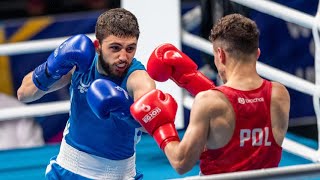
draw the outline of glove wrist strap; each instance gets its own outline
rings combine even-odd
[[[165,146],[169,143],[173,141],[180,141],[177,131],[173,123],[169,123],[164,125],[163,125],[159,127],[159,128],[154,131],[153,136],[153,137],[161,149],[164,150]]]
[[[44,62],[44,63],[38,66],[33,72],[32,78],[33,82],[37,88],[43,91],[48,91],[50,86],[62,77],[55,78],[49,74],[49,73],[47,69],[47,62]]]

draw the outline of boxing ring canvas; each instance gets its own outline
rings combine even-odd
[[[6,151],[0,152],[0,179],[7,180],[29,179],[36,180],[43,180],[45,169],[49,159],[54,155],[58,153],[59,148],[59,144],[56,145],[48,145],[44,147]],[[161,180],[175,178],[186,178],[191,176],[195,176],[199,174],[199,169],[198,164],[189,172],[182,176],[175,172],[169,163],[162,151],[158,147],[153,138],[146,134],[144,134],[141,141],[137,146],[137,168],[144,173],[144,179],[149,180]],[[280,162],[280,167],[288,167],[299,164],[306,164],[304,165],[312,164],[312,162],[299,156],[284,151],[283,156]],[[316,148],[317,144],[315,141],[291,134],[288,134],[287,137],[296,141],[302,142],[311,147]],[[184,132],[179,130],[179,136],[182,137]]]
[[[185,29],[181,29],[181,22],[187,19],[196,25],[199,13],[199,8],[193,9],[190,13],[195,17],[187,16],[190,18],[180,18],[180,1],[176,0],[153,1],[145,0],[134,1],[130,0],[122,0],[122,6],[134,12],[140,20],[143,35],[139,45],[140,52],[136,55],[140,58],[146,60],[152,49],[160,43],[166,42],[170,42],[179,47],[183,44],[212,55],[211,43],[190,33]],[[298,77],[294,76],[262,63],[257,64],[258,71],[261,76],[280,82],[289,87],[312,96],[319,129],[320,125],[320,109],[319,105],[320,87],[320,72],[319,68],[320,58],[320,47],[319,38],[320,16],[319,7],[315,17],[275,3],[270,1],[262,0],[257,1],[251,0],[231,0],[233,1],[284,20],[293,23],[312,29],[313,36],[315,41],[315,56],[316,82],[312,83]],[[0,151],[0,179],[12,180],[15,179],[43,179],[46,165],[48,164],[50,157],[58,153],[59,144],[55,145],[47,145],[43,147],[5,151]],[[180,178],[194,176],[199,174],[199,167],[195,166],[190,172],[182,176],[179,175],[173,170],[165,156],[150,136],[145,134],[137,147],[137,166],[145,175],[145,179],[163,179]],[[320,159],[319,142],[288,133],[283,145],[283,156],[280,163],[280,167],[289,167],[295,165],[307,165],[312,164],[317,165]],[[69,109],[69,101],[64,101],[29,106],[24,108],[0,110],[0,120],[22,117],[45,116],[53,114],[67,113]],[[0,55],[13,55],[11,54],[51,51],[68,37],[60,37],[62,38],[0,45]],[[164,88],[168,92],[173,93],[173,96],[178,100],[180,108],[177,123],[177,128],[184,128],[182,108],[190,109],[193,98],[184,95],[181,89],[171,82],[167,84],[159,83],[157,87]],[[153,6],[153,10],[145,8],[146,5]],[[163,13],[169,15],[164,20]],[[180,137],[182,137],[184,132],[180,131]],[[88,36],[93,39],[94,35],[90,34]],[[154,19],[149,19],[152,13]],[[156,22],[157,26],[150,24]],[[309,178],[307,175],[302,179]],[[185,27],[192,27],[190,24]],[[299,176],[292,176],[297,179]],[[171,26],[167,25],[171,21]],[[159,10],[156,14],[155,10]],[[166,27],[161,25],[166,24]]]

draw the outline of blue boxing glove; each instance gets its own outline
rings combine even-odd
[[[63,75],[67,74],[75,65],[77,71],[83,72],[87,71],[91,65],[95,55],[95,49],[93,43],[90,38],[82,34],[76,35],[71,37],[64,42],[57,48],[51,54],[48,58],[47,61],[40,65],[34,70],[32,78],[35,85],[40,89],[44,91],[47,91],[53,83],[60,79]]]
[[[133,100],[124,89],[117,85],[111,81],[103,79],[96,79],[91,85],[88,89],[86,98],[88,103],[92,110],[100,119],[104,119],[109,118],[111,114],[115,115],[119,119],[126,121],[131,127],[137,128],[142,126],[138,122],[133,119],[130,112],[130,107],[133,103]]]

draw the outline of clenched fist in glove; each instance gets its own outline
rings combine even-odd
[[[76,65],[76,71],[83,72],[87,71],[91,65],[95,56],[95,49],[93,44],[90,38],[83,34],[79,34],[71,37],[64,42],[57,48],[51,54],[47,59],[47,61],[40,65],[34,70],[32,78],[35,86],[43,91],[48,91],[52,84],[59,80],[62,76],[66,74]]]
[[[177,110],[177,103],[170,94],[166,94],[159,90],[155,89],[138,99],[135,103],[131,105],[130,110],[132,115],[146,130],[155,140],[161,149],[163,150],[168,143],[172,141],[180,141],[177,131],[174,124],[174,121]]]
[[[194,96],[198,93],[202,91],[210,89],[215,87],[214,83],[203,74],[197,70],[198,66],[186,55],[174,46],[171,44],[162,44],[154,50],[149,58],[147,65],[147,71],[154,80],[162,82],[168,80],[169,78],[173,80],[177,85],[185,89]]]

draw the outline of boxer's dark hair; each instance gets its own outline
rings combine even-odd
[[[254,21],[239,14],[232,14],[224,17],[219,20],[213,27],[211,31],[210,40],[213,42],[214,46],[223,46],[227,52],[231,55],[244,54],[250,54],[255,53],[259,45],[259,31],[257,26]]]
[[[116,8],[108,10],[99,16],[95,27],[95,32],[97,40],[102,44],[102,40],[106,38],[107,36],[112,35],[119,37],[136,37],[138,40],[140,34],[139,27],[137,19],[134,14],[133,14],[129,11],[123,8]]]

